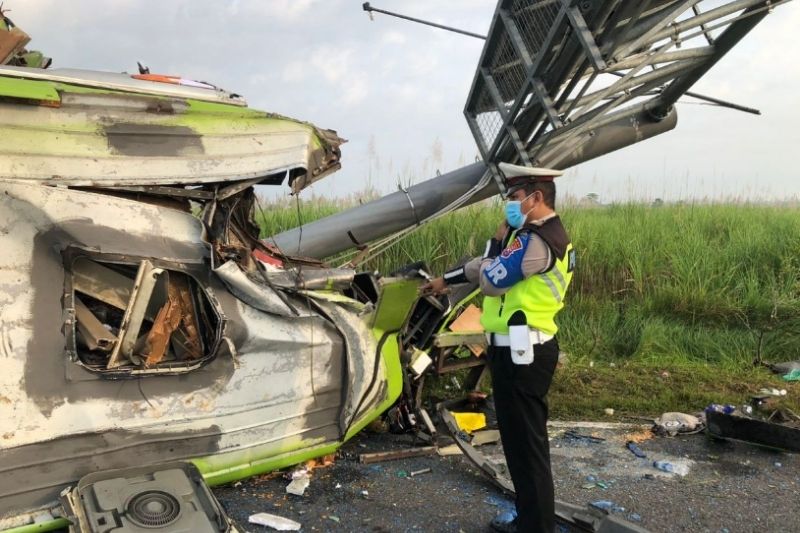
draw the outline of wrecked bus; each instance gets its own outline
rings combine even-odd
[[[431,219],[506,190],[500,163],[568,168],[674,129],[677,123],[676,102],[685,95],[746,112],[758,111],[687,91],[774,9],[762,0],[720,2],[499,0],[464,111],[483,160],[324,219],[261,241],[254,215],[257,207],[256,185],[287,186],[295,193],[339,169],[341,139],[335,132],[293,119],[248,108],[243,98],[206,83],[142,71],[135,75],[64,69],[45,70],[51,60],[26,48],[29,38],[0,13],[0,371],[0,530],[43,531],[69,524],[53,518],[75,512],[76,493],[61,492],[95,474],[140,465],[168,465],[184,483],[220,484],[329,454],[386,409],[402,428],[435,430],[420,403],[425,370],[471,369],[469,386],[476,387],[484,373],[483,362],[471,352],[483,337],[480,331],[447,331],[471,299],[472,287],[444,296],[418,296],[417,289],[426,276],[423,264],[386,276],[326,265],[323,259],[355,247],[370,254]],[[108,505],[132,511],[159,510],[154,520],[176,519],[169,500],[132,499]],[[488,473],[506,490],[514,490],[499,470]],[[196,471],[179,472],[189,460]]]
[[[254,220],[255,184],[289,185],[295,193],[339,168],[341,138],[334,132],[281,116],[250,110],[239,96],[211,87],[189,87],[136,76],[69,70],[42,70],[0,66],[0,287],[0,421],[0,473],[0,530],[27,522],[26,513],[52,505],[63,488],[91,471],[191,459],[210,484],[226,482],[330,453],[396,400],[402,381],[396,334],[416,296],[416,282],[326,268],[318,260],[289,257],[261,239]],[[390,310],[381,304],[388,290],[392,294]]]

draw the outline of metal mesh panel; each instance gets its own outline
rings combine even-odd
[[[484,85],[483,84],[478,103],[478,109],[483,111],[476,114],[475,119],[484,145],[487,150],[491,149],[492,145],[503,130],[503,121],[500,112],[496,111],[496,107]]]
[[[524,66],[517,54],[507,34],[503,33],[500,38],[498,45],[490,62],[490,71],[493,76],[503,100],[507,104],[512,104],[516,97],[525,79],[526,74]]]
[[[534,59],[539,54],[552,26],[556,20],[561,7],[560,1],[556,0],[533,1],[529,0],[515,0],[512,5],[511,16],[517,25],[530,55]]]

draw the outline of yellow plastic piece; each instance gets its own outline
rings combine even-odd
[[[456,421],[457,424],[460,429],[469,433],[482,429],[486,427],[486,418],[483,413],[461,412],[463,413],[451,412]]]

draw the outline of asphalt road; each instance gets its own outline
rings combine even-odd
[[[653,438],[639,444],[648,457],[638,459],[624,446],[632,431],[577,427],[576,432],[605,439],[592,441],[565,435],[563,426],[551,431],[551,447],[557,499],[582,505],[604,500],[613,503],[612,511],[654,532],[696,531],[727,532],[769,532],[800,531],[800,461],[797,456],[766,451],[746,444],[710,441],[702,435],[673,438]],[[510,500],[462,456],[413,458],[366,465],[349,458],[364,452],[407,448],[411,443],[411,436],[363,433],[343,447],[344,455],[331,466],[315,470],[310,484],[303,497],[285,493],[286,479],[262,477],[215,489],[215,493],[242,531],[271,531],[266,527],[248,524],[248,515],[260,512],[276,514],[301,522],[304,531],[445,532],[488,532],[488,523]],[[652,467],[653,460],[665,460],[689,468],[686,477],[663,472]],[[430,467],[431,472],[410,478],[408,473]],[[484,447],[488,453],[497,455],[501,450]]]

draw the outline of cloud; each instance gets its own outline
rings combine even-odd
[[[278,20],[285,21],[297,21],[307,14],[316,6],[324,2],[322,0],[234,0],[233,7],[229,7],[229,10],[237,14],[240,12],[245,13],[251,16],[256,15],[265,15]]]
[[[387,31],[381,39],[381,42],[386,45],[405,44],[407,40],[404,34],[398,31]]]
[[[283,68],[281,79],[285,82],[292,83],[298,83],[304,81],[307,77],[308,70],[305,62],[299,61],[292,61]]]
[[[5,0],[13,19],[33,37],[32,46],[54,57],[56,66],[121,71],[134,69],[138,59],[158,70],[206,80],[246,96],[251,106],[292,116],[340,131],[351,142],[344,147],[343,171],[323,183],[332,194],[347,194],[361,189],[369,172],[364,146],[374,134],[383,162],[394,161],[394,166],[373,174],[373,185],[386,191],[395,185],[397,170],[408,164],[416,179],[425,179],[423,164],[436,137],[444,143],[443,171],[454,168],[461,153],[469,162],[477,150],[462,113],[483,41],[377,14],[372,22],[361,9],[361,0],[84,0],[68,3],[54,0]],[[762,108],[762,118],[707,106],[679,104],[680,120],[676,131],[580,167],[581,176],[634,176],[644,189],[660,193],[666,178],[687,174],[726,176],[734,190],[738,183],[753,183],[736,177],[762,174],[796,192],[800,186],[794,175],[795,128],[800,119],[795,93],[800,81],[800,44],[795,29],[800,26],[800,1],[777,8],[699,83],[695,91]],[[481,33],[487,32],[498,0],[383,0],[385,9]]]
[[[359,104],[369,95],[370,77],[356,59],[356,50],[352,47],[327,45],[314,47],[302,60],[296,59],[286,64],[283,68],[281,75],[281,81],[294,85],[305,84],[312,80],[324,82],[328,86],[327,94],[333,94],[340,104],[349,107]]]

